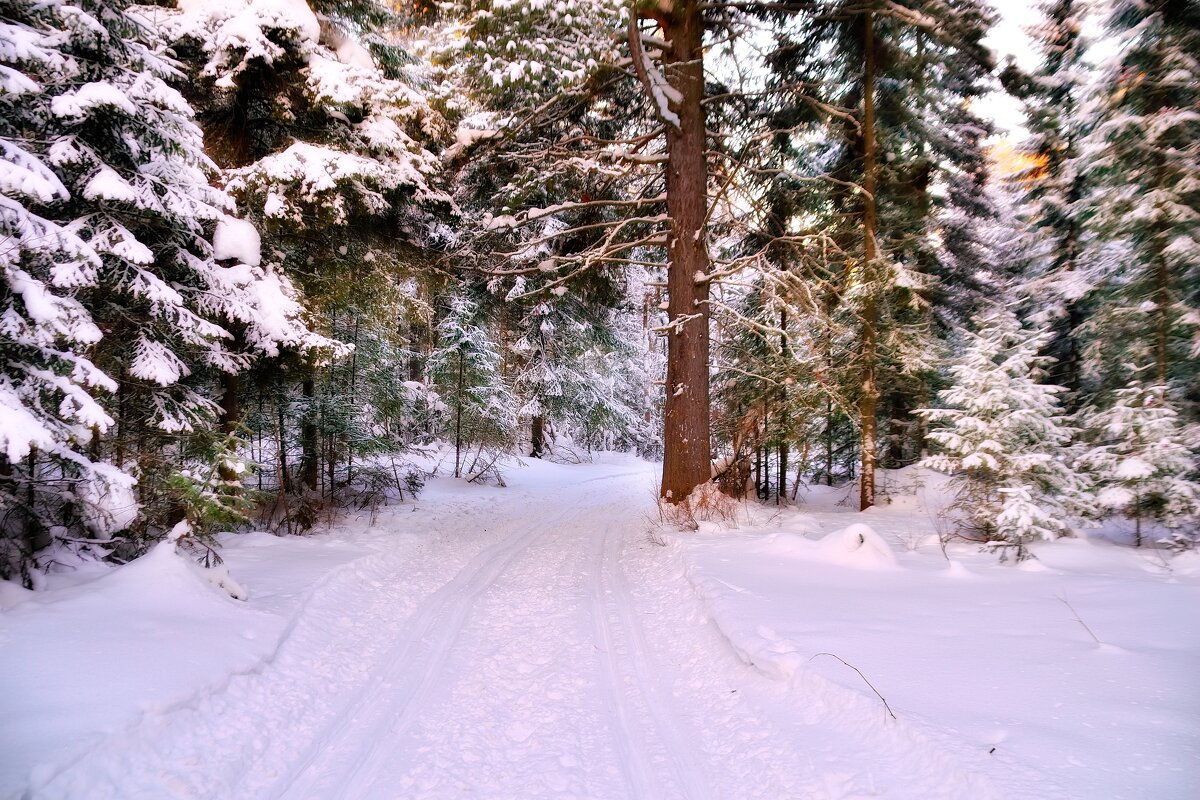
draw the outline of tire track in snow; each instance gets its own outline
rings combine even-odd
[[[341,710],[333,722],[309,744],[296,766],[269,795],[284,800],[313,797],[360,797],[379,770],[380,762],[387,757],[386,743],[397,740],[414,721],[429,690],[436,682],[477,600],[494,584],[514,560],[544,534],[569,516],[562,512],[547,521],[527,529],[481,551],[457,575],[427,598],[412,616],[407,634],[401,638],[374,671],[374,676]]]
[[[620,564],[621,530],[608,526],[602,536],[594,537],[592,582],[593,618],[597,641],[599,666],[610,707],[617,725],[612,731],[614,743],[620,753],[624,775],[632,797],[654,800],[667,796],[669,784],[682,796],[691,800],[704,800],[711,796],[705,771],[692,754],[694,748],[686,737],[674,708],[674,698],[661,684],[659,672],[643,629],[632,608],[633,599]],[[649,755],[658,748],[664,752],[669,782],[664,782]],[[645,711],[637,708],[630,695],[631,690],[637,693]],[[653,738],[647,738],[647,727],[651,728]]]

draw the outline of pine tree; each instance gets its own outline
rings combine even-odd
[[[1115,512],[1134,521],[1135,545],[1142,546],[1144,519],[1167,527],[1171,539],[1178,543],[1194,539],[1200,518],[1200,475],[1197,468],[1200,455],[1200,431],[1183,423],[1165,386],[1146,383],[1142,377],[1153,370],[1136,370],[1125,387],[1117,391],[1112,405],[1104,410],[1086,409],[1083,415],[1081,426],[1089,440],[1089,448],[1080,455],[1079,467],[1094,480],[1101,517]]]
[[[1068,518],[1077,512],[1081,481],[1063,457],[1074,432],[1063,414],[1059,398],[1063,388],[1038,382],[1048,358],[1039,355],[1049,334],[1024,330],[1012,312],[998,311],[976,320],[979,333],[969,334],[965,353],[951,368],[952,385],[938,394],[945,407],[917,411],[924,418],[940,426],[928,434],[942,452],[924,459],[922,465],[952,474],[958,493],[953,507],[960,513],[962,529],[970,536],[1004,552],[1013,547],[1017,561],[1028,557],[1027,543],[1041,539],[1053,539],[1070,533]]]
[[[453,46],[450,57],[476,77],[474,99],[484,128],[459,129],[464,154],[474,144],[496,148],[496,157],[464,183],[474,188],[474,208],[494,197],[492,208],[479,214],[492,237],[475,241],[466,256],[472,263],[498,249],[510,258],[495,270],[521,276],[542,276],[542,291],[566,286],[586,271],[610,271],[621,265],[662,269],[667,278],[668,354],[664,415],[664,460],[661,496],[680,503],[696,485],[710,480],[709,384],[708,363],[710,253],[707,239],[709,172],[706,160],[704,41],[707,20],[700,3],[690,0],[662,7],[640,2],[630,12],[611,0],[593,0],[568,4],[458,4],[464,41]],[[633,82],[617,58],[620,39],[641,85]],[[520,103],[507,103],[510,90],[533,87]]]
[[[898,4],[820,3],[798,16],[796,26],[780,26],[770,58],[769,99],[763,104],[779,159],[766,190],[774,210],[764,226],[773,237],[794,241],[799,226],[825,263],[799,269],[798,295],[822,296],[821,317],[831,343],[834,328],[854,330],[848,352],[825,352],[829,385],[841,391],[827,399],[827,432],[835,431],[833,408],[853,394],[859,443],[861,509],[874,503],[874,472],[880,451],[892,466],[910,462],[921,449],[920,433],[907,423],[911,409],[929,399],[941,343],[996,286],[992,254],[983,232],[994,213],[984,189],[987,169],[981,145],[988,126],[970,111],[970,99],[982,93],[991,58],[981,43],[992,15],[980,2],[930,2]],[[793,267],[807,259],[792,257]]]

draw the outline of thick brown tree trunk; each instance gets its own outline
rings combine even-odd
[[[874,505],[876,492],[875,477],[877,442],[876,420],[878,392],[876,373],[878,322],[878,309],[874,286],[867,286],[862,314],[862,350],[863,378],[860,402],[860,439],[861,459],[860,482],[860,510],[864,510]],[[863,127],[864,147],[864,207],[863,220],[864,258],[862,279],[874,284],[877,258],[876,243],[876,153],[874,93],[876,58],[872,12],[865,12],[864,17],[864,51]]]
[[[542,415],[533,416],[531,427],[531,449],[530,456],[536,458],[541,458],[544,452],[545,444],[545,417]]]
[[[711,479],[709,396],[709,288],[706,278],[710,264],[705,231],[708,208],[705,121],[704,108],[703,21],[698,0],[680,0],[659,19],[668,48],[663,58],[666,79],[682,100],[671,108],[678,117],[678,126],[667,124],[668,161],[666,167],[667,209],[671,222],[667,277],[669,322],[664,441],[664,459],[660,496],[674,503],[685,499],[693,488]]]

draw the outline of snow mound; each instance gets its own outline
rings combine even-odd
[[[793,558],[826,563],[858,569],[871,570],[898,568],[897,557],[889,544],[868,525],[859,522],[814,541],[796,532],[781,532],[765,537],[758,550],[765,555],[784,558]]]
[[[0,796],[11,796],[36,773],[40,775],[83,754],[96,742],[130,724],[132,710],[147,714],[170,708],[228,680],[230,675],[253,669],[270,656],[287,620],[249,607],[228,597],[237,590],[224,573],[205,570],[177,552],[175,542],[165,541],[135,561],[68,589],[42,594],[4,588],[0,598],[9,608],[0,615],[0,670],[6,677],[6,690],[0,693],[0,719],[23,721],[21,725],[0,726]],[[181,653],[180,631],[186,631],[186,653]]]
[[[828,535],[816,543],[818,552],[827,557],[830,562],[845,566],[868,568],[897,565],[896,555],[886,541],[868,525],[855,522],[842,530]]]
[[[255,226],[248,221],[226,216],[218,223],[213,238],[214,256],[217,260],[234,259],[250,266],[259,266],[261,262],[261,237]]]

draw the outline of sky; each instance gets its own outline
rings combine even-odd
[[[1002,67],[1009,55],[1014,57],[1021,68],[1027,70],[1036,69],[1039,60],[1023,28],[1038,22],[1040,15],[1035,0],[993,0],[993,5],[999,16],[998,21],[985,39],[985,43],[995,52],[998,67]],[[978,112],[995,123],[998,136],[1018,141],[1027,136],[1020,102],[1000,90],[998,84],[995,91],[980,99],[975,107]]]

